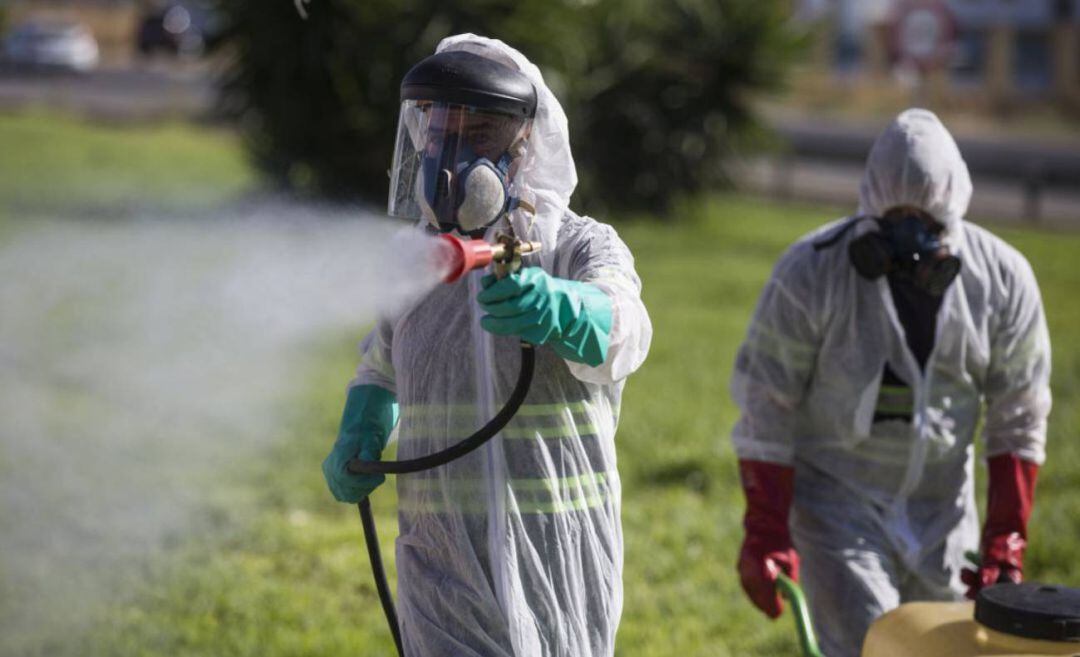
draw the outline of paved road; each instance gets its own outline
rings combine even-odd
[[[862,163],[797,157],[793,158],[758,157],[740,162],[734,168],[734,178],[740,187],[774,198],[835,204],[841,213],[855,212],[858,201],[858,187],[863,171]],[[1032,199],[1023,180],[1013,181],[982,175],[975,171],[973,175],[974,193],[967,218],[975,222],[1010,223],[1041,226],[1067,230],[1080,230],[1080,188],[1045,187],[1036,200]]]
[[[999,134],[986,129],[965,131],[961,125],[954,131],[961,151],[971,171],[975,190],[970,213],[972,217],[1040,224],[1069,229],[1080,229],[1080,133],[1053,138]],[[885,126],[885,121],[837,121],[804,116],[772,116],[770,124],[787,145],[783,155],[740,162],[738,180],[755,190],[802,200],[823,201],[852,207],[857,200],[857,186],[866,157],[875,138]]]
[[[975,131],[946,121],[954,135],[970,169],[987,177],[1007,179],[1038,178],[1041,183],[1053,187],[1080,187],[1080,128],[1075,134],[1053,137],[1028,135],[1004,134],[985,127]],[[838,121],[809,116],[770,118],[771,125],[788,144],[791,152],[797,156],[845,162],[862,162],[874,140],[886,125],[886,121]]]
[[[135,120],[171,117],[189,117],[204,114],[213,104],[213,84],[204,67],[170,68],[156,66],[142,68],[104,69],[83,75],[56,73],[47,74],[0,70],[0,109],[43,106],[104,119]]]

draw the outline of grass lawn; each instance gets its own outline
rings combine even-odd
[[[778,254],[796,237],[837,214],[834,210],[783,205],[739,196],[719,196],[687,209],[674,223],[627,221],[617,226],[635,254],[656,333],[648,362],[627,384],[618,438],[626,545],[626,596],[617,653],[623,657],[668,657],[672,655],[796,655],[791,617],[770,623],[744,600],[733,567],[741,538],[742,500],[728,435],[736,415],[726,389],[733,358],[757,296]],[[331,502],[318,468],[334,433],[362,326],[353,331],[323,336],[309,344],[280,420],[287,438],[244,471],[223,476],[222,491],[209,490],[200,511],[215,530],[179,539],[158,556],[134,568],[139,574],[126,597],[99,611],[86,634],[53,637],[47,644],[7,646],[0,637],[0,654],[167,655],[391,655],[393,650],[370,579],[356,508]],[[67,211],[83,203],[113,203],[139,190],[160,191],[152,182],[167,174],[208,184],[203,199],[228,197],[250,180],[230,140],[187,127],[121,129],[93,128],[61,119],[0,117],[0,143],[21,145],[0,150],[0,230],[31,230],[11,212],[5,229],[3,204],[22,206],[38,202],[45,189],[29,177],[25,189],[7,177],[21,170],[51,173],[50,183],[67,189]],[[999,232],[1030,258],[1041,283],[1054,342],[1055,411],[1052,420],[1048,463],[1041,476],[1028,563],[1030,577],[1080,586],[1080,567],[1075,558],[1080,540],[1080,471],[1074,465],[1080,458],[1080,348],[1068,338],[1080,329],[1078,236],[1012,229]],[[395,521],[392,485],[374,495],[386,558],[391,558]],[[88,152],[111,165],[86,172]],[[34,148],[43,135],[64,135],[62,142]],[[236,503],[226,493],[242,487],[246,503]]]
[[[3,116],[0,122],[0,204],[38,210],[69,210],[76,207],[91,211],[113,213],[135,206],[148,206],[156,208],[206,206],[219,202],[252,182],[252,177],[235,137],[225,130],[196,130],[179,123],[132,127],[123,125],[101,126],[90,129],[79,123],[51,114],[33,113]]]

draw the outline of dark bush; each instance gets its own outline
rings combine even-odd
[[[750,103],[752,94],[777,88],[800,42],[789,29],[787,3],[764,0],[684,0],[677,2],[654,2],[647,0],[605,0],[591,9],[591,50],[579,70],[567,72],[572,109],[573,139],[585,196],[615,207],[665,208],[676,195],[697,192],[724,183],[722,160],[735,147],[759,134]]]
[[[661,208],[678,194],[695,192],[722,180],[720,161],[727,148],[753,126],[747,94],[777,86],[796,42],[785,28],[785,3],[778,0],[683,0],[678,2],[547,0],[437,2],[433,0],[309,0],[304,21],[291,1],[217,0],[225,29],[219,44],[228,61],[222,81],[222,108],[239,119],[253,161],[277,182],[300,192],[332,197],[360,197],[381,204],[385,198],[397,114],[399,80],[412,64],[431,53],[442,36],[467,31],[503,38],[540,65],[570,117],[572,139],[586,205],[594,210],[607,206]]]

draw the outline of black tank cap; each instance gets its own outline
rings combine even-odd
[[[426,100],[474,106],[483,109],[522,117],[533,118],[536,112],[537,100],[536,90],[524,74],[512,68],[490,59],[470,52],[458,51],[449,51],[435,54],[420,61],[404,77],[401,86],[401,100]]]
[[[1028,582],[1019,584],[998,584],[982,589],[978,594],[975,605],[975,620],[988,628],[1018,637],[1063,642],[1080,642],[1080,589]]]

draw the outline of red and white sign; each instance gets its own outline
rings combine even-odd
[[[899,61],[909,63],[924,71],[946,65],[953,53],[956,37],[956,22],[954,16],[942,0],[908,0],[899,3],[893,15],[892,26],[892,46],[894,54]]]

